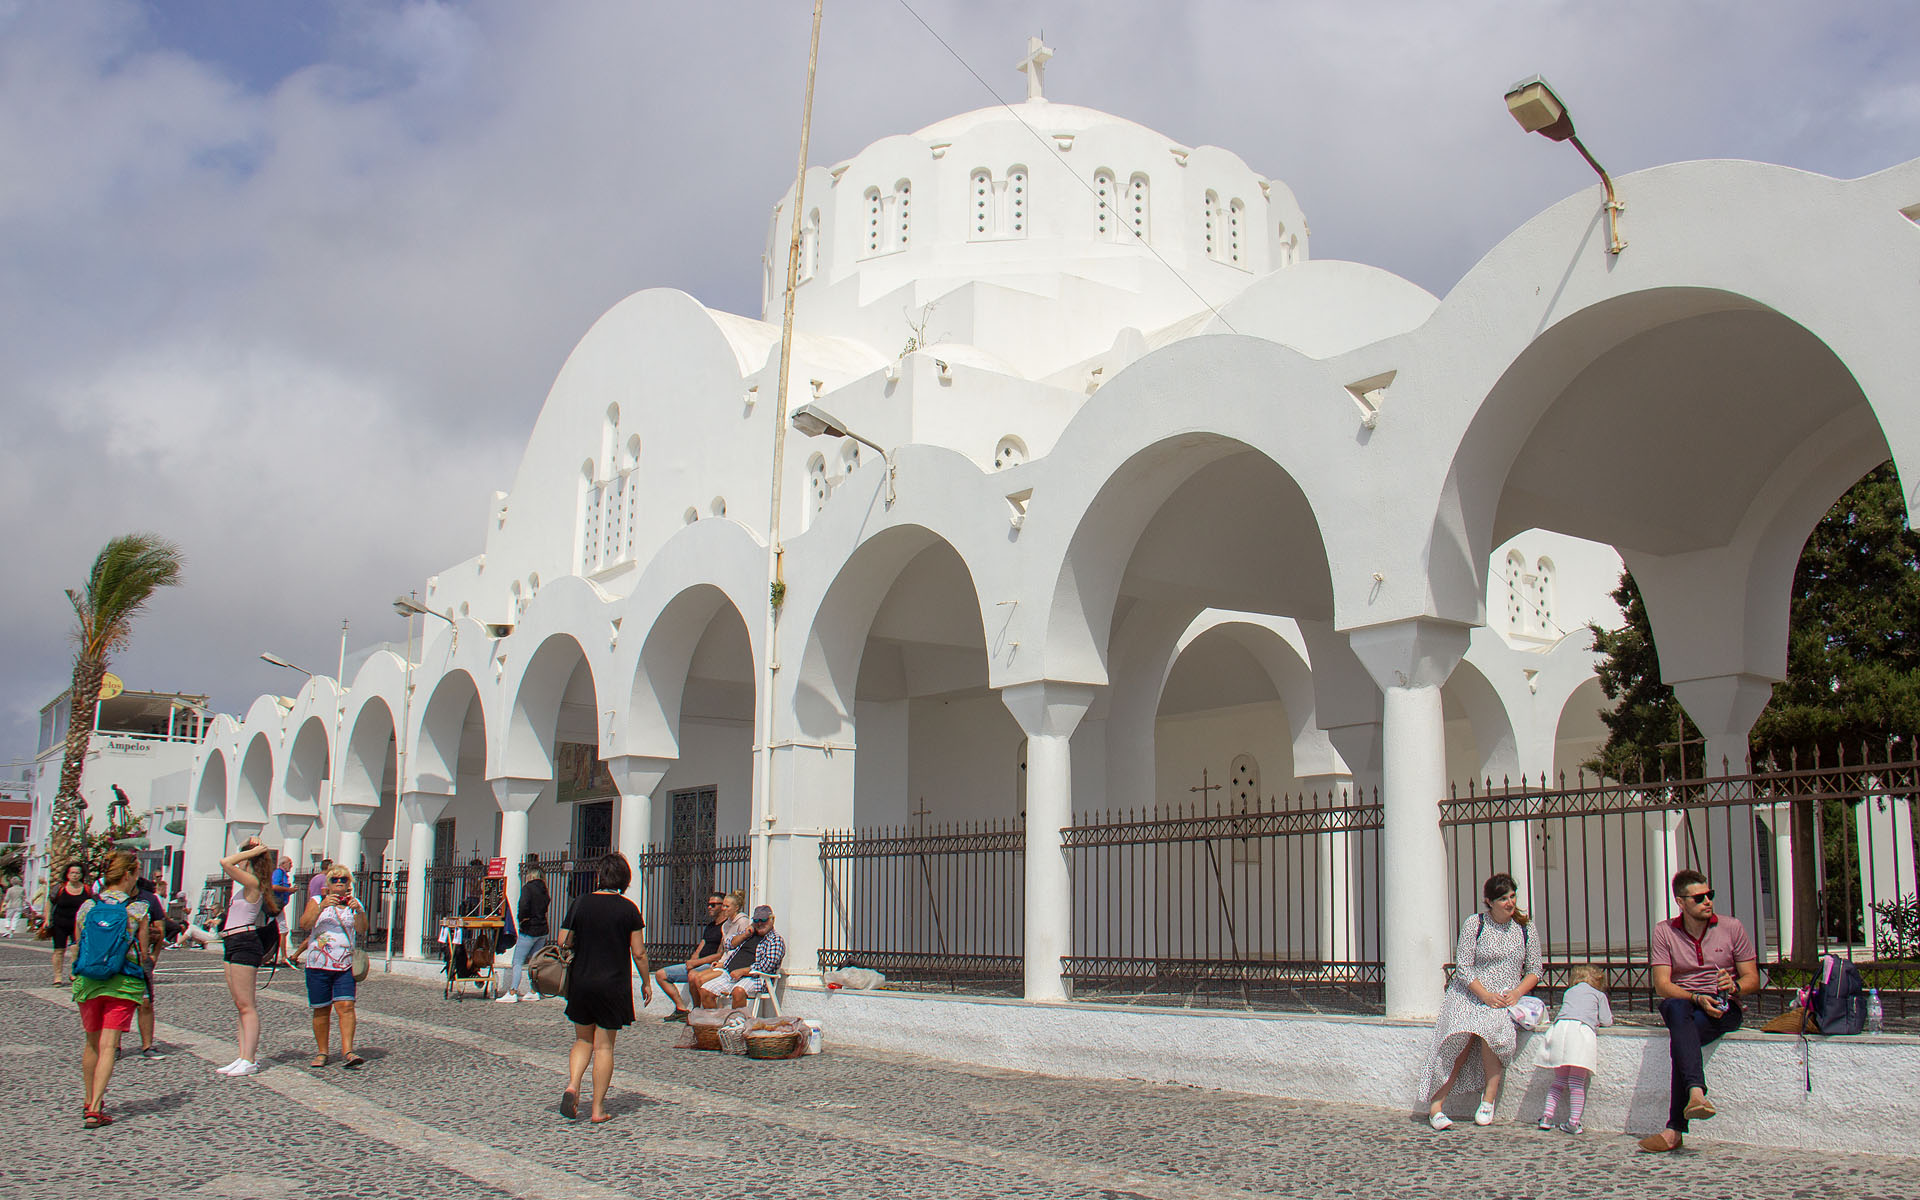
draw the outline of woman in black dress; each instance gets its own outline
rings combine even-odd
[[[50,898],[44,923],[52,940],[53,983],[55,987],[66,986],[66,951],[75,934],[75,920],[79,907],[91,896],[87,886],[85,865],[70,861],[62,871],[62,881]]]
[[[624,893],[631,880],[631,870],[623,854],[609,853],[598,861],[595,891],[577,899],[562,925],[558,943],[574,951],[568,975],[566,1018],[575,1025],[576,1039],[570,1050],[569,1084],[560,1101],[560,1112],[569,1119],[576,1118],[580,1086],[590,1063],[594,1069],[590,1118],[595,1124],[610,1120],[604,1102],[611,1079],[616,1031],[634,1022],[631,966],[640,973],[643,1003],[651,1003],[652,987],[641,914]]]

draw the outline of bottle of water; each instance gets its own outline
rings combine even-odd
[[[1884,1018],[1882,1002],[1876,989],[1870,989],[1867,1008],[1867,1032],[1875,1034],[1883,1033],[1884,1028]]]

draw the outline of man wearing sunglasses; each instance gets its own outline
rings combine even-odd
[[[722,911],[725,906],[725,894],[717,891],[708,894],[706,905],[707,922],[703,927],[700,941],[687,961],[664,966],[655,972],[655,979],[664,995],[672,1001],[675,1010],[663,1019],[668,1022],[689,1020],[690,1010],[681,1003],[680,984],[687,984],[692,993],[691,973],[717,963],[720,958],[723,938],[721,925]]]
[[[1760,990],[1756,946],[1740,921],[1714,912],[1715,891],[1702,873],[1688,869],[1673,875],[1672,890],[1680,909],[1678,917],[1656,924],[1651,939],[1650,962],[1653,986],[1660,999],[1660,1013],[1670,1033],[1672,1084],[1669,1120],[1665,1129],[1640,1141],[1645,1152],[1656,1153],[1679,1149],[1690,1121],[1713,1117],[1716,1110],[1708,1098],[1701,1048],[1742,1024],[1739,997]]]

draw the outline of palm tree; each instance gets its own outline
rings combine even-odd
[[[153,535],[135,534],[115,538],[102,549],[92,567],[84,592],[66,591],[77,617],[74,635],[76,650],[70,693],[70,716],[60,783],[54,804],[49,841],[49,865],[56,871],[66,859],[77,832],[81,778],[110,654],[130,641],[133,618],[141,612],[157,589],[178,584],[183,560],[177,545]]]

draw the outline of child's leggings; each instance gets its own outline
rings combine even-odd
[[[1575,1066],[1563,1066],[1556,1069],[1553,1082],[1543,1110],[1542,1124],[1552,1124],[1557,1109],[1559,1096],[1564,1093],[1568,1096],[1567,1123],[1578,1126],[1581,1122],[1585,1103],[1587,1083],[1590,1073],[1587,1069]]]

